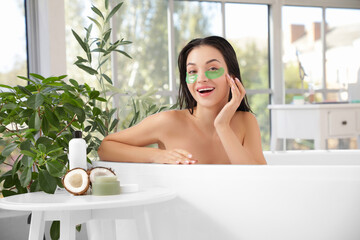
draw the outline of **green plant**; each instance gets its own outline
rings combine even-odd
[[[44,191],[52,194],[58,186],[62,187],[60,179],[66,171],[68,143],[72,136],[71,132],[75,129],[85,130],[89,129],[85,137],[89,145],[88,152],[94,149],[98,139],[92,137],[90,132],[95,132],[98,126],[93,123],[101,120],[103,112],[95,106],[97,101],[104,101],[100,96],[100,92],[92,89],[86,84],[80,85],[73,79],[69,79],[70,85],[64,81],[65,76],[45,78],[39,75],[31,74],[32,78],[19,77],[30,83],[26,87],[20,86],[13,87],[5,85],[0,86],[9,90],[0,93],[0,133],[2,133],[1,141],[4,146],[0,158],[0,163],[11,168],[0,176],[0,182],[4,181],[2,193],[4,196],[31,191]]]
[[[74,64],[82,70],[95,78],[99,84],[101,89],[100,91],[101,95],[106,101],[102,102],[98,107],[105,110],[108,117],[103,119],[102,123],[98,122],[100,126],[99,130],[103,136],[108,135],[111,131],[110,127],[115,125],[115,129],[117,130],[118,114],[113,114],[117,111],[111,107],[111,98],[109,86],[111,87],[113,83],[111,76],[111,65],[110,65],[112,53],[119,53],[131,59],[131,56],[119,48],[132,43],[129,41],[125,41],[124,39],[118,40],[112,43],[111,38],[112,29],[110,27],[110,23],[112,18],[121,7],[123,3],[121,2],[111,9],[109,7],[109,1],[107,0],[104,3],[104,13],[100,11],[94,4],[91,9],[98,18],[87,17],[93,22],[85,29],[85,35],[82,39],[79,34],[72,30],[74,36],[83,51],[83,56],[77,56],[77,60]],[[97,28],[98,33],[93,33],[93,24],[95,24]]]

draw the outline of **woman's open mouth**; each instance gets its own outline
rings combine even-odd
[[[213,87],[204,87],[206,88],[201,88],[197,89],[197,93],[198,92],[200,96],[204,97],[210,95],[213,91],[215,88]]]

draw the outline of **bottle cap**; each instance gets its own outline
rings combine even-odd
[[[73,134],[73,138],[82,138],[82,132],[80,131],[74,131]]]

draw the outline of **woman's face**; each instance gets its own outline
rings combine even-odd
[[[229,93],[229,86],[226,79],[226,75],[228,71],[224,58],[220,51],[213,47],[206,45],[202,45],[194,48],[188,55],[186,64],[187,68],[186,78],[187,86],[193,97],[197,102],[198,106],[222,108],[228,101]]]

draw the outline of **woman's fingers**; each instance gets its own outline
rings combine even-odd
[[[242,99],[241,94],[244,89],[239,79],[235,78],[235,79],[229,76],[231,75],[227,74],[227,80],[231,88],[232,97],[232,101],[238,103],[239,105]]]
[[[186,151],[187,150],[179,149],[174,149],[170,151],[170,159],[172,163],[179,164],[193,164],[197,162],[196,160],[192,158],[192,154]]]
[[[234,98],[234,100],[237,100],[241,102],[244,97],[246,93],[246,91],[243,85],[238,78],[232,78],[228,73],[227,75],[227,81],[229,85],[231,88],[232,95]]]

